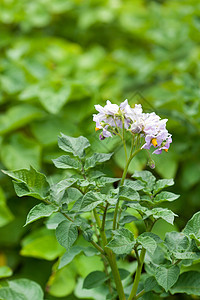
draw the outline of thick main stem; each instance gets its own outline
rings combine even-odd
[[[119,272],[117,265],[116,260],[114,253],[110,249],[105,247],[107,243],[107,238],[105,233],[106,232],[101,230],[102,226],[100,218],[95,208],[93,211],[96,222],[98,227],[100,231],[101,241],[102,239],[102,245],[106,254],[106,257],[108,261],[111,268],[116,287],[118,294],[120,300],[126,300]]]
[[[128,299],[129,300],[137,299],[136,296],[137,291],[140,279],[141,274],[144,261],[146,250],[147,249],[142,248],[138,262],[138,264],[135,277],[133,286],[131,292],[131,293]]]

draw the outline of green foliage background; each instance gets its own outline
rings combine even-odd
[[[155,1],[141,0],[80,1],[70,0],[0,0],[0,72],[0,103],[1,107],[0,124],[0,144],[1,168],[10,170],[32,166],[46,173],[52,182],[68,173],[55,175],[55,169],[51,160],[59,156],[57,137],[60,132],[74,136],[84,135],[90,139],[94,150],[101,152],[116,151],[112,163],[104,170],[109,174],[120,177],[123,166],[123,150],[116,147],[116,140],[98,141],[98,133],[94,133],[94,124],[91,117],[94,112],[94,104],[105,104],[105,100],[109,99],[117,104],[127,98],[131,104],[142,103],[145,111],[155,111],[162,117],[168,118],[168,130],[173,134],[173,143],[168,153],[153,157],[156,163],[155,174],[158,178],[175,178],[175,187],[171,190],[182,195],[172,207],[180,217],[176,222],[176,228],[182,229],[194,212],[199,210],[200,183],[200,113],[199,109],[200,97],[199,79],[200,75],[200,4],[198,0],[160,0]],[[15,278],[23,277],[35,280],[48,290],[52,296],[67,299],[77,299],[70,295],[75,287],[78,275],[84,277],[93,270],[95,264],[100,271],[102,266],[100,261],[94,261],[94,257],[79,256],[72,265],[55,273],[55,259],[63,253],[62,247],[57,244],[54,234],[43,226],[43,221],[23,229],[27,212],[37,201],[30,199],[18,199],[14,194],[10,179],[0,173],[0,265],[8,265],[13,269]],[[142,154],[130,167],[130,171],[146,169],[147,157]],[[162,236],[167,231],[174,229],[163,223],[156,229]],[[62,280],[70,278],[67,286]],[[76,287],[77,298],[80,293]]]

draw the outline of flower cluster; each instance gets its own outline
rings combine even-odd
[[[133,134],[139,134],[144,137],[145,141],[144,145],[140,148],[146,149],[150,149],[151,145],[157,149],[152,153],[158,154],[162,153],[162,149],[167,152],[172,141],[171,134],[168,133],[166,126],[167,119],[162,120],[159,116],[154,113],[143,113],[141,104],[136,104],[134,108],[131,108],[127,100],[126,100],[119,105],[112,104],[108,99],[106,105],[103,107],[99,105],[95,105],[95,109],[100,113],[93,115],[93,119],[96,123],[96,130],[102,130],[100,137],[101,140],[107,137],[111,137],[117,133],[119,128],[121,128],[131,132]]]

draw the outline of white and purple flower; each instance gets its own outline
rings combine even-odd
[[[166,126],[167,119],[162,120],[159,116],[154,113],[143,113],[141,104],[136,104],[134,108],[131,108],[127,99],[119,105],[112,104],[108,99],[106,105],[103,107],[99,105],[95,105],[96,110],[100,113],[93,115],[93,119],[96,123],[96,130],[102,130],[100,137],[101,140],[107,137],[112,137],[117,132],[119,128],[123,128],[130,132],[134,135],[139,134],[145,138],[145,142],[141,149],[150,149],[151,145],[157,149],[152,153],[158,154],[162,153],[162,149],[167,152],[172,141],[171,134],[168,133]]]

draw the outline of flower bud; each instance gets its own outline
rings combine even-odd
[[[147,164],[147,166],[148,166],[152,169],[156,168],[155,167],[155,161],[151,158],[150,158]]]

